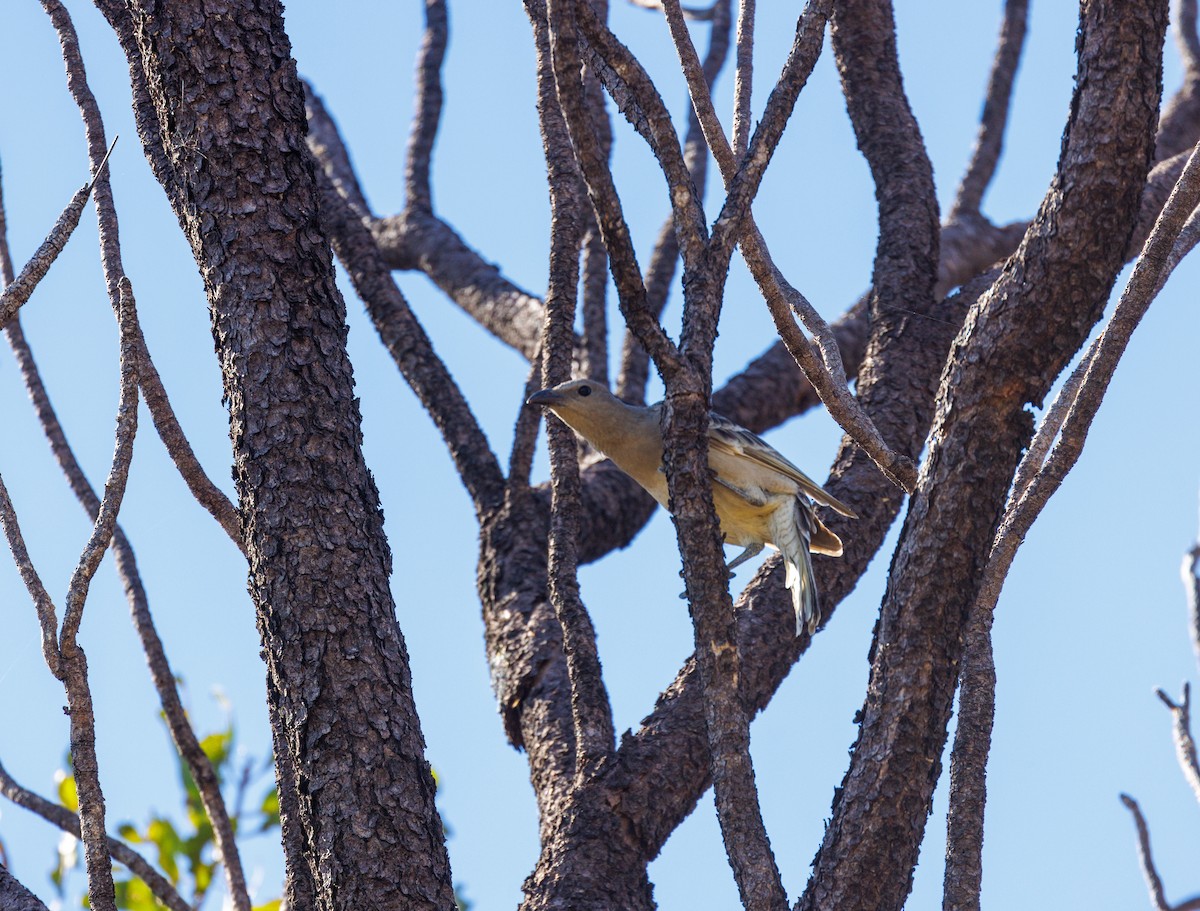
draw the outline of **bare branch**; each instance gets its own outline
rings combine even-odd
[[[1017,547],[1045,504],[1058,488],[1081,454],[1093,419],[1132,334],[1165,281],[1169,255],[1186,220],[1200,201],[1200,156],[1194,151],[1156,222],[1109,322],[1077,369],[1080,379],[1072,379],[1079,391],[1071,398],[1062,398],[1069,406],[1061,419],[1061,434],[1047,456],[1045,438],[1053,438],[1049,430],[1018,467],[1017,478],[1029,478],[1007,511],[1001,533],[1012,537]],[[1053,410],[1055,421],[1059,419],[1058,410]],[[1033,460],[1045,457],[1045,464]]]
[[[439,357],[383,262],[374,238],[324,172],[317,172],[317,183],[321,196],[321,218],[337,253],[391,356],[439,430],[448,447],[459,474],[478,511],[502,499],[503,479],[498,463],[462,392]]]
[[[1190,726],[1190,685],[1185,681],[1180,702],[1176,703],[1161,689],[1156,691],[1158,696],[1171,712],[1174,720],[1173,737],[1180,767],[1196,798],[1200,802],[1200,760],[1197,755],[1197,749]]]
[[[660,229],[645,275],[648,305],[657,318],[661,317],[674,280],[679,253],[673,218],[669,215]],[[630,402],[644,403],[648,368],[648,355],[628,330],[624,338],[621,367],[616,390],[618,397]],[[718,0],[713,7],[709,43],[702,67],[704,81],[711,89],[724,63],[729,49],[731,19],[730,0]],[[687,128],[684,143],[684,160],[698,193],[703,194],[708,172],[708,149],[701,126],[694,109],[689,108]]]
[[[1168,102],[1163,105],[1155,154],[1157,160],[1163,160],[1188,149],[1197,141],[1200,116],[1200,38],[1197,34],[1196,0],[1178,0],[1174,22],[1175,37],[1185,68],[1182,84]]]
[[[1178,264],[1200,241],[1200,208],[1191,214],[1184,225],[1167,261],[1167,273],[1173,272]]]
[[[1149,830],[1144,817],[1136,800],[1126,794],[1120,794],[1121,803],[1132,813],[1138,839],[1138,853],[1152,902],[1157,911],[1174,911],[1166,898],[1162,882],[1155,867],[1151,851]]]
[[[27,301],[38,284],[62,251],[77,225],[92,188],[90,181],[77,192],[59,217],[49,234],[16,278],[8,283],[0,295],[0,327],[4,327]]]
[[[764,295],[781,339],[839,424],[867,452],[886,475],[907,491],[915,486],[916,468],[907,457],[892,451],[848,389],[845,371],[833,334],[826,322],[799,291],[788,284],[774,263],[751,216],[747,214],[741,244],[744,257]],[[678,10],[678,0],[667,0],[664,8],[688,83],[695,111],[727,185],[731,186],[736,174],[734,156],[717,119],[710,94],[699,74],[699,62]],[[781,79],[798,91],[819,52],[824,20],[829,6],[811,2],[798,22],[796,41]],[[794,310],[801,317],[819,345],[824,364],[819,361],[790,314]],[[774,92],[771,111],[791,111],[785,94],[776,99]]]
[[[595,41],[594,34],[609,33],[586,2],[576,6],[574,0],[549,0],[545,5],[558,95],[573,144],[606,245],[623,315],[658,367],[661,375],[676,374],[685,369],[678,351],[647,306],[646,293],[629,233],[606,159],[590,129],[581,78],[581,61],[576,30],[576,15],[586,30],[590,26],[589,42]],[[689,250],[696,253],[703,243],[704,225],[671,125],[664,105],[643,128],[671,136],[660,158],[673,188],[680,188],[688,199],[689,218],[681,218],[678,224],[686,263]],[[531,18],[540,16],[538,0],[525,0]],[[672,167],[669,152],[673,142],[678,155],[677,165]]]
[[[13,876],[8,867],[4,852],[0,848],[0,907],[4,907],[8,911],[49,911],[46,905]]]
[[[1197,0],[1179,0],[1176,11],[1175,24],[1176,41],[1188,72],[1200,71],[1200,37],[1197,33]]]
[[[448,224],[430,212],[412,208],[390,218],[373,218],[350,161],[349,154],[334,122],[318,95],[305,83],[309,148],[319,165],[358,218],[366,219],[388,269],[420,270],[454,302],[484,328],[532,362],[538,357],[539,332],[544,316],[543,301],[504,278],[497,267],[483,259]]]
[[[110,302],[116,315],[120,305],[119,285],[125,275],[121,256],[118,221],[108,173],[104,166],[112,149],[106,146],[105,131],[99,108],[89,86],[73,23],[61,0],[43,0],[42,4],[57,31],[67,74],[68,88],[79,109],[84,124],[89,157],[92,165],[95,204],[98,220],[101,256]],[[184,434],[154,365],[134,309],[134,334],[140,362],[139,377],[145,400],[159,435],[193,496],[214,516],[237,547],[242,550],[239,515],[234,506],[205,473]],[[233,864],[235,878],[241,878],[240,866],[235,857]],[[248,911],[249,901],[238,902],[238,911]]]
[[[1200,664],[1200,542],[1189,550],[1184,556],[1181,568],[1181,574],[1186,592],[1189,614],[1189,624],[1194,654]]]
[[[1103,2],[1083,6],[1077,66],[1090,77],[1078,80],[1058,172],[1019,251],[969,313],[943,372],[929,448],[893,564],[873,647],[872,672],[858,740],[800,908],[899,908],[908,894],[917,853],[912,833],[922,832],[939,769],[929,758],[941,754],[952,707],[964,624],[978,591],[980,573],[996,537],[995,521],[1030,433],[1023,413],[1027,403],[1041,400],[1097,320],[1122,264],[1144,184],[1158,110],[1159,83],[1144,56],[1160,54],[1167,4],[1140,5],[1134,16],[1113,15],[1115,8]],[[854,33],[891,37],[890,29],[865,19],[857,2],[838,7],[834,36],[835,50]],[[866,60],[840,57],[844,79],[875,76],[880,53]],[[1094,155],[1095,136],[1123,138],[1102,161]],[[851,105],[877,103],[877,93],[853,97]],[[1101,210],[1112,230],[1092,230]],[[1112,104],[1112,91],[1119,91],[1125,103]],[[1101,58],[1113,68],[1095,67]]]
[[[608,273],[607,255],[601,234],[594,222],[584,235],[582,265],[582,304],[584,357],[582,375],[594,379],[605,387],[609,387],[607,304],[606,296]]]
[[[535,361],[528,373],[520,403],[517,408],[517,415],[508,465],[507,482],[510,489],[517,486],[529,487],[533,460],[537,441],[541,415],[538,410],[524,407],[523,403],[543,386],[541,381],[542,371],[540,363]]]
[[[13,504],[2,478],[0,478],[0,524],[3,528],[16,566],[34,603],[41,629],[42,652],[48,668],[57,679],[62,679],[61,656],[58,647],[58,631],[56,609],[28,553]]]
[[[573,431],[554,417],[547,418],[552,475],[552,505],[548,559],[548,575],[551,600],[560,623],[570,683],[571,709],[574,727],[577,783],[590,778],[613,751],[614,735],[611,705],[603,682],[594,629],[580,597],[577,574],[580,515],[580,484],[577,448]],[[580,253],[584,232],[585,200],[568,129],[556,90],[548,21],[531,16],[537,50],[538,112],[547,165],[551,207],[549,281],[546,299],[546,320],[543,331],[543,381],[546,387],[570,380]],[[598,113],[593,103],[592,118]]]
[[[686,18],[693,21],[709,21],[714,17],[716,8],[720,5],[721,0],[716,0],[709,7],[683,7],[683,13]],[[660,10],[664,7],[662,0],[628,0],[631,5],[650,10]]]
[[[164,876],[157,871],[147,860],[123,842],[113,837],[107,837],[107,846],[112,859],[124,865],[135,875],[143,880],[157,899],[173,911],[194,911]],[[36,814],[65,832],[80,838],[80,818],[65,807],[58,805],[23,787],[12,778],[4,766],[0,763],[0,792],[10,801]]]
[[[72,577],[68,591],[59,648],[65,653],[76,647],[76,637],[91,581],[111,540],[127,482],[137,424],[137,375],[138,361],[133,324],[133,297],[126,279],[121,286],[120,343],[121,385],[117,416],[116,449],[92,533]]]
[[[137,426],[137,355],[133,322],[133,303],[127,280],[122,280],[120,310],[121,388],[118,408],[115,452],[92,532],[70,581],[59,643],[62,675],[70,713],[71,747],[79,796],[81,836],[84,844],[91,907],[104,911],[115,911],[115,893],[106,840],[104,800],[100,782],[95,743],[95,722],[85,656],[76,639],[90,583],[111,540],[125,490]]]
[[[443,99],[440,72],[448,39],[448,15],[445,0],[425,0],[426,28],[418,57],[416,83],[417,104],[410,132],[405,180],[406,190],[406,206],[428,212],[433,210],[430,176],[432,150],[440,120]]]
[[[129,599],[132,614],[172,738],[196,782],[223,859],[235,908],[246,911],[250,904],[233,832],[214,771],[187,719],[176,688],[176,680],[154,626],[132,549],[118,525],[113,534],[114,557]],[[68,82],[84,115],[93,167],[104,264],[109,274],[120,267],[116,219],[104,165],[111,149],[104,151],[103,127],[84,75],[74,30],[64,7],[54,1],[46,6],[59,35],[68,69]],[[187,470],[191,449],[178,426],[145,346],[129,284],[122,276],[117,285],[119,310],[122,293],[129,301],[124,309],[137,349],[136,375],[144,390],[150,411],[169,451],[195,493],[206,486],[215,493],[206,504],[240,546],[235,516],[231,524],[227,515],[234,510],[196,464],[194,470]],[[76,496],[94,521],[98,519],[101,505],[76,460],[58,422],[18,321],[12,322],[6,331],[25,383],[51,447]],[[6,238],[0,236],[0,256],[6,281],[12,275]]]
[[[751,106],[753,65],[755,0],[740,0],[736,43],[737,47],[734,98],[733,133],[733,148],[735,159],[740,162],[747,150],[751,131],[752,113]]]
[[[960,678],[959,717],[950,762],[950,789],[942,911],[979,911],[982,883],[982,853],[986,799],[986,767],[994,721],[996,675],[991,635],[992,619],[995,601],[982,596],[974,603],[964,634],[965,640]]]
[[[949,219],[953,220],[971,213],[978,214],[984,194],[993,177],[1002,149],[1015,75],[1021,56],[1026,31],[1028,0],[1006,0],[1001,31],[988,85],[975,147],[970,162],[958,188],[955,200],[950,209]]]

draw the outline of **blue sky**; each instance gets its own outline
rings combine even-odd
[[[1175,901],[1200,890],[1195,874],[1196,807],[1174,761],[1169,717],[1152,693],[1196,677],[1177,566],[1197,527],[1195,265],[1185,262],[1149,313],[1117,374],[1080,463],[1030,533],[999,603],[995,635],[999,678],[996,741],[990,768],[984,902],[991,906],[1139,907],[1146,899],[1121,790],[1142,800],[1169,895]],[[350,347],[363,408],[366,455],[380,487],[395,564],[393,581],[431,761],[440,773],[455,877],[479,908],[514,907],[537,855],[536,819],[523,756],[506,746],[488,680],[474,580],[477,532],[471,509],[437,435],[350,296]],[[534,105],[530,31],[519,4],[451,3],[451,42],[445,68],[446,109],[434,162],[434,202],[441,215],[515,282],[539,294],[546,281],[547,196]],[[159,628],[200,730],[222,727],[228,699],[247,756],[269,750],[259,646],[241,557],[179,481],[144,411],[122,522],[136,550]],[[109,134],[122,134],[111,164],[125,259],[151,350],[192,443],[213,479],[230,493],[228,428],[203,291],[185,240],[141,153],[130,114],[125,64],[114,39],[89,3],[69,2]],[[768,827],[790,896],[801,891],[846,761],[867,676],[867,651],[894,537],[753,728],[753,749]],[[832,320],[868,286],[876,232],[873,190],[845,114],[828,53],[804,92],[754,211],[784,273]],[[382,214],[399,210],[421,4],[296,3],[285,12],[298,63],[341,124],[372,206]],[[0,56],[0,149],[10,244],[18,264],[27,259],[87,173],[81,123],[66,92],[55,34],[36,2],[21,0],[0,9],[6,52]],[[660,513],[630,547],[581,572],[619,729],[635,728],[692,647],[671,523]],[[95,484],[107,470],[117,395],[115,322],[104,298],[91,211],[21,317],[68,435]],[[112,823],[179,810],[174,764],[111,560],[104,561],[81,628],[97,703],[100,763]],[[932,158],[942,204],[947,205],[972,147],[1001,4],[899,3],[898,33],[907,89]],[[1071,4],[1034,4],[1004,159],[983,211],[999,222],[1031,216],[1054,170],[1072,85],[1076,12]],[[8,558],[0,566],[0,760],[24,784],[48,794],[68,743],[61,688],[42,665],[33,609]],[[58,602],[90,528],[50,459],[9,353],[0,351],[0,465],[39,569]],[[481,331],[419,275],[398,279],[500,454],[507,453],[527,365]],[[650,871],[662,908],[734,906],[736,896],[708,798],[674,835]],[[615,170],[643,263],[668,207],[644,143],[618,122]],[[771,322],[744,269],[735,259],[716,355],[717,378],[730,376],[771,342]],[[14,872],[48,901],[57,832],[21,809],[0,803],[0,832]],[[656,14],[613,3],[613,28],[645,61],[675,112],[686,103],[664,24]],[[832,459],[840,434],[825,414],[810,414],[769,435],[772,443],[816,477]],[[755,106],[759,112],[794,31],[795,5],[761,4]],[[945,789],[937,796],[909,908],[940,907]],[[278,893],[279,849],[262,838],[245,849],[260,901]],[[732,79],[723,74],[716,101],[727,122]],[[1167,91],[1179,84],[1179,64],[1169,47]],[[677,329],[678,300],[663,319]]]

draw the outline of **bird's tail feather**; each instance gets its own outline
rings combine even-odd
[[[820,619],[815,582],[810,553],[810,540],[812,525],[812,512],[808,504],[796,498],[793,515],[774,529],[774,542],[781,552],[785,563],[785,585],[791,593],[796,617],[796,634],[800,635],[805,628],[812,634],[816,629]],[[784,512],[778,509],[776,515]]]

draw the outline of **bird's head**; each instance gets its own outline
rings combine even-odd
[[[527,404],[546,408],[562,416],[575,412],[593,411],[597,406],[602,406],[614,398],[604,385],[589,379],[580,379],[567,382],[536,392],[527,399]]]
[[[590,379],[578,379],[539,391],[528,398],[527,404],[548,409],[589,441],[603,449],[604,445],[614,433],[620,433],[646,409],[637,409],[621,401],[611,394],[604,384]]]

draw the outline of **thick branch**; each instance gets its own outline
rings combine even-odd
[[[873,651],[872,677],[858,742],[801,908],[900,908],[907,894],[935,782],[952,702],[963,624],[994,535],[996,521],[1020,453],[1030,438],[1026,404],[1040,402],[1056,376],[1097,319],[1121,265],[1150,158],[1160,87],[1156,67],[1145,62],[1160,59],[1166,20],[1165,2],[1139,8],[1135,16],[1123,5],[1100,2],[1085,6],[1078,47],[1080,72],[1059,170],[1034,224],[999,280],[972,310],[953,348],[943,379],[929,453],[897,553]]]
[[[279,765],[281,794],[294,787],[299,811],[287,822],[303,833],[285,832],[290,877],[308,872],[318,907],[370,904],[378,908],[453,907],[451,876],[412,692],[409,664],[388,581],[390,563],[377,492],[362,455],[360,422],[346,347],[345,306],[336,289],[327,239],[321,230],[310,156],[305,147],[304,103],[278,6],[241,8],[235,43],[226,39],[227,22],[206,14],[203,3],[186,0],[170,4],[130,3],[128,18],[105,5],[134,71],[143,71],[154,118],[138,117],[139,133],[150,156],[163,149],[172,171],[160,175],[201,271],[212,311],[214,338],[224,377],[251,579],[269,673],[272,722],[288,755]],[[329,832],[340,833],[336,848],[325,841]]]

